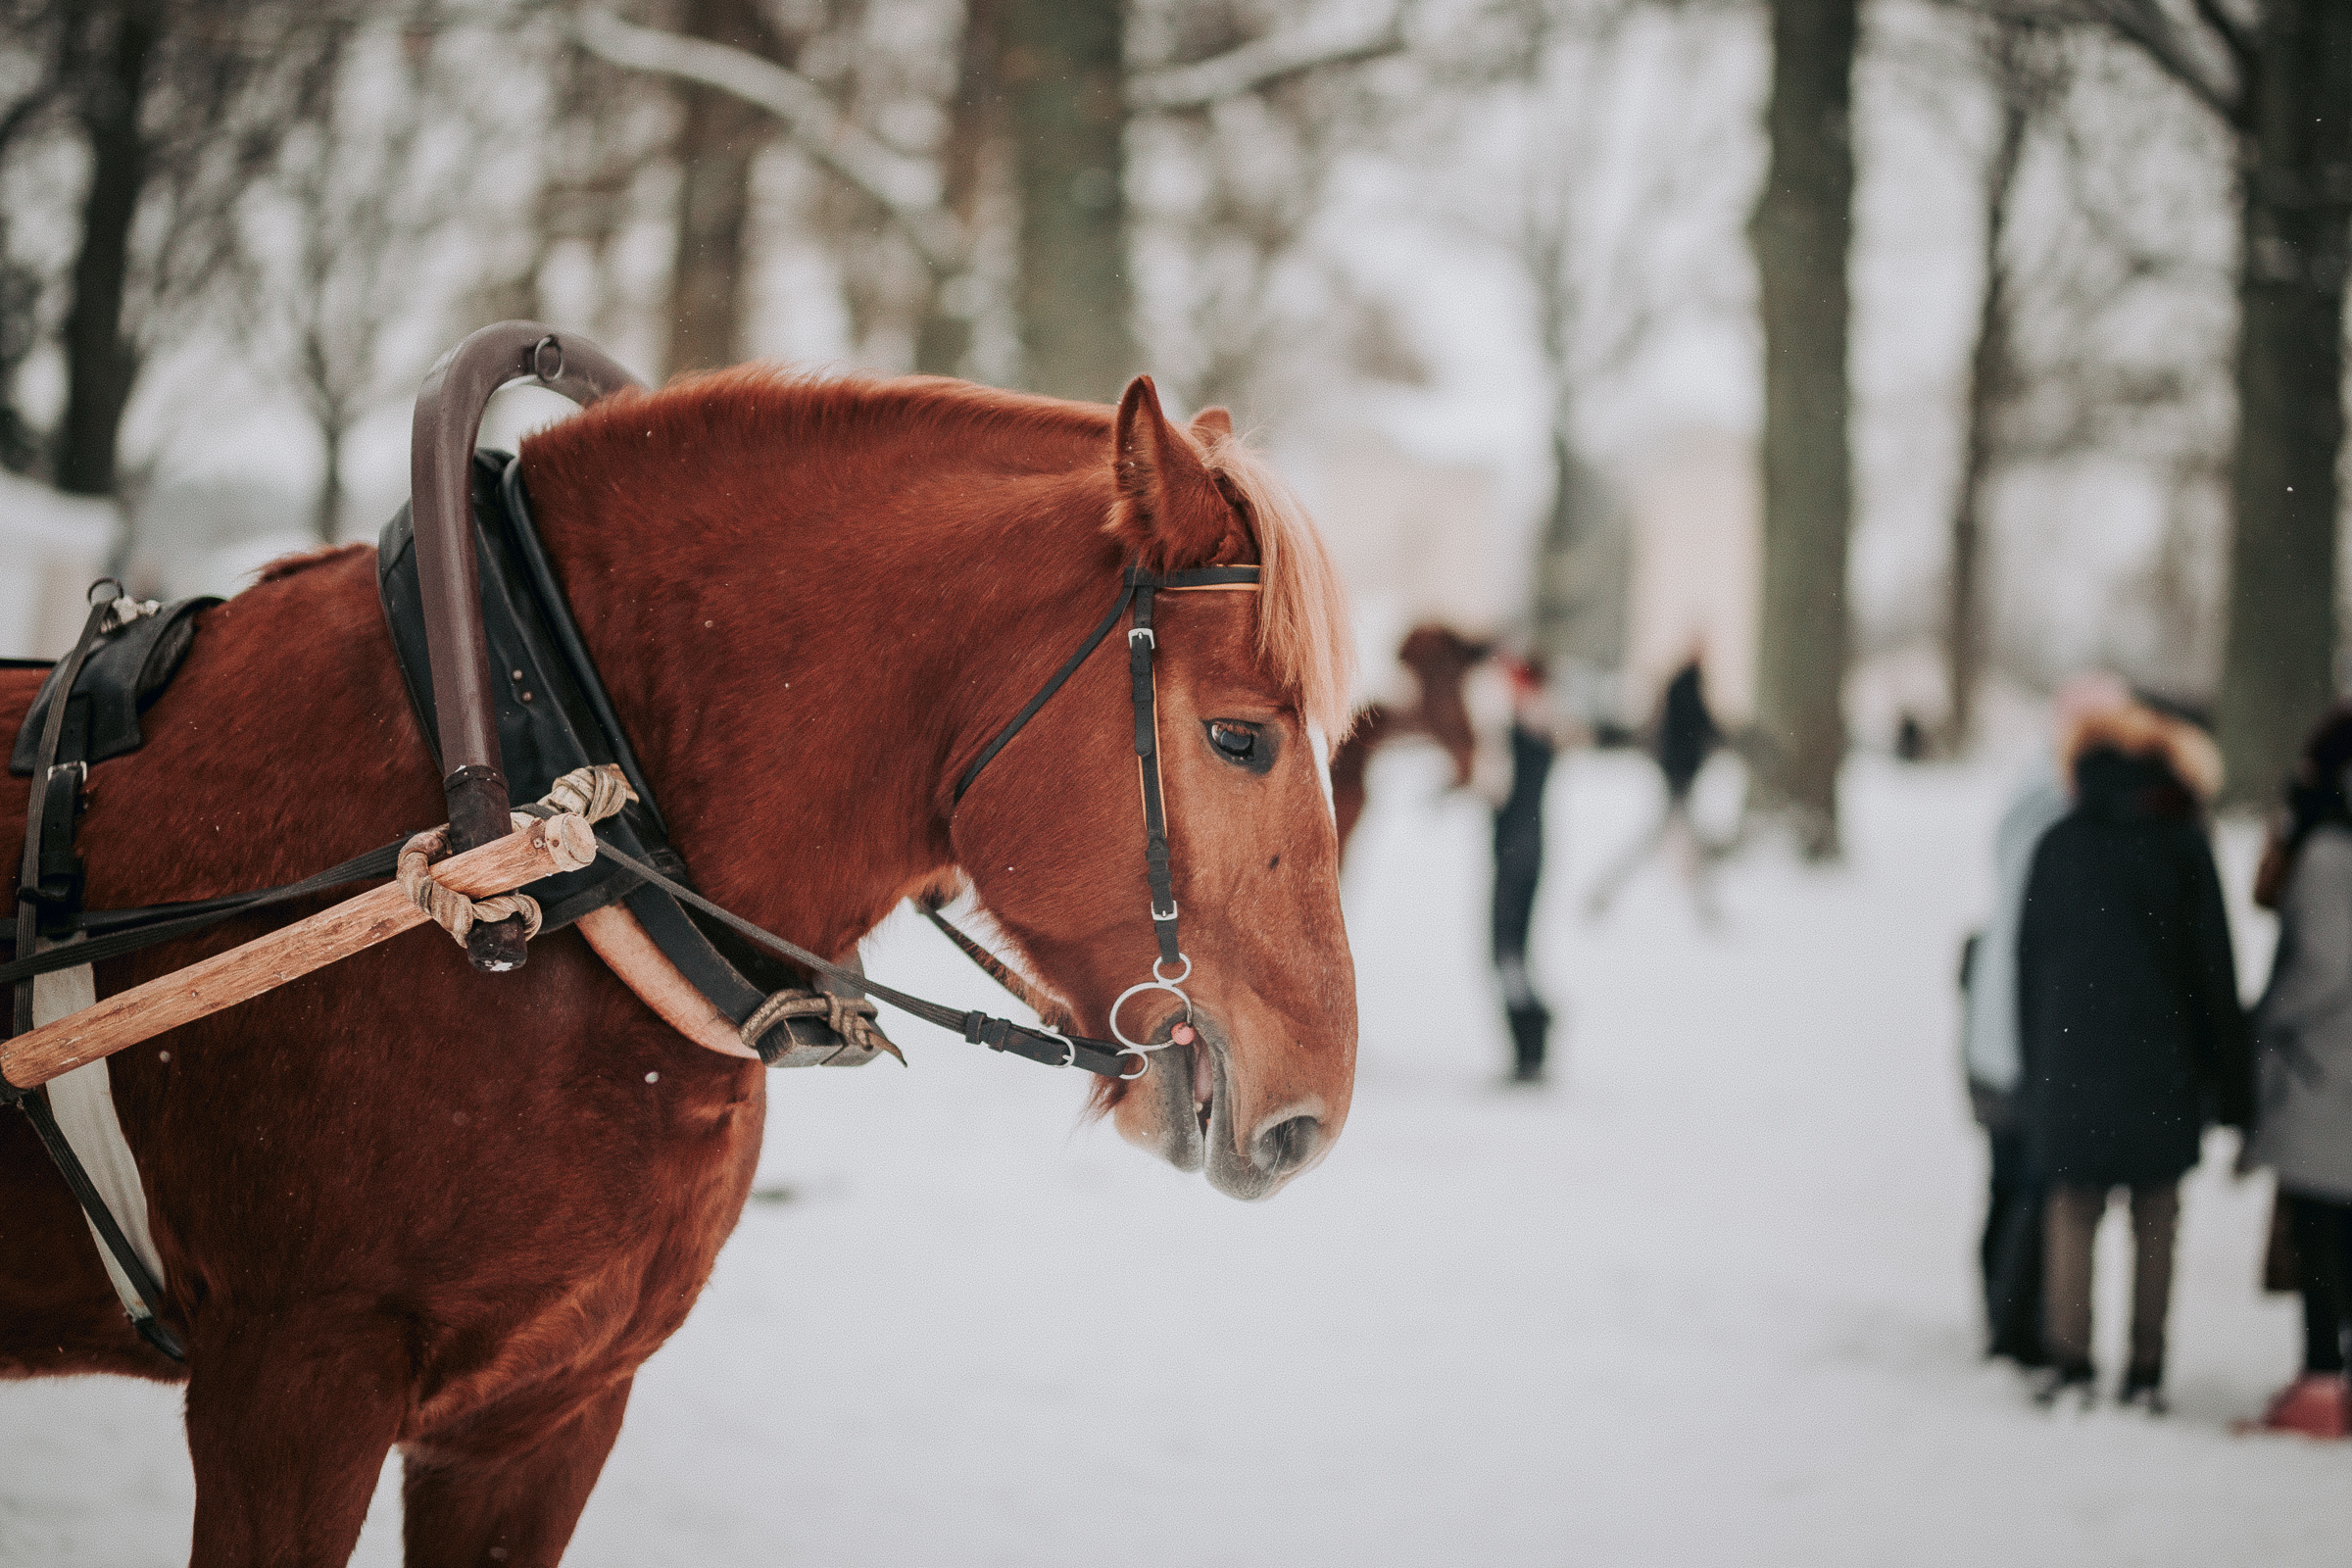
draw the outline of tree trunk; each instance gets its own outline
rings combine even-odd
[[[1020,276],[1017,295],[1026,386],[1047,394],[1100,401],[1114,399],[1139,363],[1131,335],[1124,193],[1123,0],[1004,0],[1000,14],[1000,72],[1021,213]]]
[[[967,296],[973,282],[968,262],[978,254],[981,185],[990,150],[1003,134],[998,0],[967,0],[959,56],[958,77],[947,140],[942,152],[944,204],[962,225],[966,237],[967,271],[961,275],[933,277],[930,296],[916,331],[915,366],[917,372],[946,375],[966,374],[979,301]]]
[[[680,176],[675,253],[671,280],[668,368],[671,373],[734,365],[744,356],[743,332],[747,265],[746,246],[753,164],[770,129],[761,111],[714,88],[688,85],[678,89],[686,110],[676,148]],[[682,31],[772,58],[776,43],[755,0],[688,0]]]
[[[319,419],[318,431],[323,451],[322,472],[314,505],[314,527],[321,545],[335,544],[338,534],[345,490],[341,447],[348,421],[343,416]]]
[[[1982,586],[1984,497],[1994,459],[1995,421],[2012,387],[2013,368],[2010,276],[2003,249],[2006,225],[2029,121],[2026,105],[2005,94],[1997,136],[1984,178],[1983,282],[1976,341],[1971,358],[1961,468],[1952,517],[1946,624],[1948,702],[1945,747],[1953,755],[1965,750],[1973,735],[1974,699],[1982,674],[1987,638]]]
[[[1765,367],[1763,448],[1763,571],[1757,701],[1766,803],[1789,812],[1808,856],[1824,858],[1838,854],[1838,775],[1845,745],[1841,696],[1848,650],[1847,563],[1851,482],[1847,423],[1848,254],[1853,165],[1850,132],[1851,74],[1858,30],[1858,0],[1773,0],[1774,60],[1767,182],[1750,227],[1759,273]]]
[[[2234,473],[2229,628],[2220,695],[2220,736],[2236,801],[2267,800],[2292,766],[2302,736],[2336,694],[2337,465],[2344,429],[2341,383],[2348,202],[2352,194],[2352,10],[2335,0],[2270,0],[2262,9],[2258,67],[2251,96],[2251,158],[2244,178],[2238,440]]]
[[[89,66],[90,79],[82,91],[80,118],[91,151],[90,182],[83,205],[80,244],[73,271],[74,293],[63,330],[68,387],[65,410],[56,435],[55,479],[70,494],[110,495],[116,484],[116,451],[120,428],[139,366],[136,349],[122,332],[130,235],[148,171],[148,148],[140,127],[149,61],[161,29],[161,8],[154,0],[125,0],[112,11],[113,35]]]

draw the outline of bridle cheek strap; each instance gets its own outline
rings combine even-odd
[[[1173,895],[1171,858],[1167,838],[1156,726],[1154,605],[1155,585],[1138,585],[1133,595],[1133,623],[1128,633],[1134,726],[1134,747],[1137,758],[1146,836],[1147,878],[1151,896],[1151,911],[1159,956],[1154,965],[1155,978],[1160,966],[1189,965],[1181,951],[1178,928],[1179,909]]]
[[[1217,566],[1154,573],[1132,564],[1123,574],[1121,593],[1110,612],[1067,661],[994,738],[957,780],[953,801],[957,806],[980,773],[1076,671],[1131,608],[1134,615],[1127,635],[1136,754],[1144,820],[1149,909],[1157,949],[1149,979],[1123,991],[1110,1008],[1109,1026],[1124,1054],[1156,1052],[1171,1042],[1150,1045],[1127,1037],[1117,1021],[1124,1003],[1140,992],[1166,991],[1184,1004],[1186,1023],[1191,1021],[1192,1003],[1181,987],[1192,971],[1191,961],[1182,951],[1166,818],[1156,721],[1154,606],[1157,592],[1260,588],[1259,566]]]

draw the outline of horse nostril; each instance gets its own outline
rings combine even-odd
[[[1287,1174],[1300,1168],[1312,1158],[1321,1144],[1322,1129],[1320,1120],[1313,1115],[1298,1114],[1262,1126],[1252,1140],[1251,1151],[1252,1161],[1260,1171],[1273,1175]]]

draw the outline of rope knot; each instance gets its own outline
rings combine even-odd
[[[814,1065],[861,1065],[884,1052],[904,1061],[903,1055],[879,1029],[877,1005],[869,999],[841,997],[828,992],[789,989],[772,994],[741,1026],[738,1037],[747,1048],[759,1053],[760,1039],[780,1022],[796,1017],[816,1018],[825,1023],[841,1041],[840,1047],[794,1046],[766,1062],[776,1067]]]
[[[474,924],[521,917],[526,941],[539,934],[543,913],[536,899],[515,891],[484,899],[472,899],[434,880],[428,866],[450,852],[446,824],[415,835],[399,853],[395,877],[412,902],[464,947]],[[601,764],[572,770],[560,777],[536,806],[560,816],[572,815],[591,823],[610,817],[637,799],[616,765]],[[592,836],[575,827],[571,835],[551,831],[546,842],[560,873],[582,869],[595,859]],[[514,830],[526,830],[542,818],[518,810],[510,817]],[[571,841],[576,838],[589,844],[583,855]]]
[[[559,811],[577,813],[592,823],[611,817],[638,799],[618,767],[610,763],[574,769],[558,778],[539,804]]]

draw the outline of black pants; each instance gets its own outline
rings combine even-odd
[[[2305,1332],[2304,1369],[2307,1373],[2341,1374],[2345,1369],[2344,1337],[2348,1318],[2352,1318],[2352,1298],[2347,1296],[2347,1252],[2352,1250],[2352,1205],[2281,1192],[2279,1198],[2286,1207],[2287,1221],[2295,1254]]]
[[[1494,869],[1492,920],[1493,956],[1501,979],[1518,1066],[1524,1072],[1542,1068],[1549,1014],[1531,987],[1526,973],[1526,955],[1544,856],[1543,806],[1544,789],[1554,753],[1548,738],[1515,724],[1509,737],[1513,766],[1511,792],[1496,812],[1494,842]]]
[[[2027,1152],[2027,1138],[2022,1126],[1988,1131],[1991,1165],[1986,1220],[1980,1249],[1990,1354],[2008,1356],[2023,1365],[2037,1366],[2046,1360],[2041,1344],[2044,1189]]]

